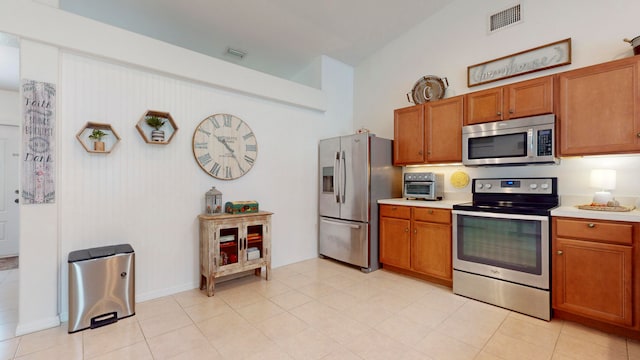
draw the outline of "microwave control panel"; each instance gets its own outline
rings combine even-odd
[[[538,133],[537,140],[538,138],[537,151],[537,156],[553,156],[553,134],[552,129],[544,129],[542,130],[538,130],[537,135]]]

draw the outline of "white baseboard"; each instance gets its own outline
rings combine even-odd
[[[16,336],[20,336],[31,333],[51,328],[60,326],[61,322],[58,316],[47,318],[41,319],[28,323],[19,323],[16,328]]]
[[[192,282],[173,287],[147,292],[140,294],[136,294],[135,301],[137,303],[146,301],[158,298],[165,296],[172,295],[181,292],[194,289],[199,287],[199,283]]]

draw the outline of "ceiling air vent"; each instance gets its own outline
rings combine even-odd
[[[501,11],[494,14],[490,15],[489,20],[489,32],[493,32],[506,27],[517,23],[521,21],[521,5],[519,4],[509,8]]]

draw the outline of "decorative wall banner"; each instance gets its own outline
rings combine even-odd
[[[56,89],[54,84],[47,83],[30,80],[23,80],[22,84],[23,122],[22,147],[24,152],[22,168],[22,204],[28,204],[55,203],[55,119]]]
[[[571,64],[571,38],[570,38],[513,54],[493,60],[474,65],[468,67],[468,87],[475,86],[499,80],[555,67],[564,65]]]

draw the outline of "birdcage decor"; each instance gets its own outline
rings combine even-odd
[[[218,214],[222,214],[222,193],[213,186],[209,191],[206,192],[205,197],[205,212],[207,215]]]

